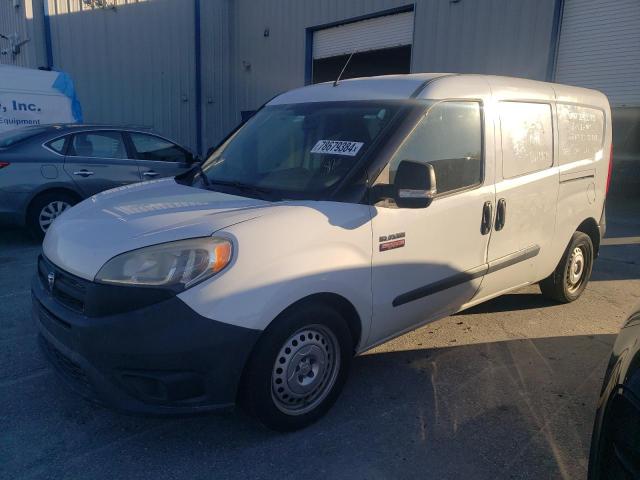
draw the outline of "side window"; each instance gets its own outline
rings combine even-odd
[[[573,105],[557,104],[558,121],[559,161],[562,165],[582,160],[590,160],[594,162],[597,152],[602,151],[604,135],[604,114],[601,110]]]
[[[49,148],[57,153],[63,155],[64,151],[65,144],[67,137],[63,137],[54,140],[46,144],[48,148]]]
[[[119,132],[111,131],[92,131],[79,133],[74,135],[69,149],[68,155],[73,156],[94,158],[117,159],[125,159],[127,156],[122,136]]]
[[[551,167],[553,163],[553,147],[552,112],[550,104],[515,102],[501,102],[499,106],[502,137],[503,165],[503,178],[511,178],[545,169]]]
[[[393,183],[399,163],[404,160],[433,164],[435,172],[438,195],[476,185],[482,182],[482,123],[479,103],[467,101],[439,103],[430,108],[427,113],[395,154],[389,164],[389,182]]]
[[[184,150],[171,142],[161,138],[152,135],[130,132],[129,135],[134,147],[137,159],[142,160],[176,162],[187,162],[189,154]]]

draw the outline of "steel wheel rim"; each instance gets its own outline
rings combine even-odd
[[[585,270],[586,270],[586,259],[582,247],[575,247],[571,255],[567,272],[567,276],[568,292],[573,293],[579,289],[583,282]]]
[[[68,202],[57,200],[50,203],[44,206],[41,210],[38,218],[40,227],[43,232],[46,232],[55,219],[71,206]]]
[[[277,355],[272,372],[271,388],[273,402],[279,410],[288,415],[302,415],[316,408],[326,397],[335,383],[340,367],[340,348],[336,337],[331,330],[321,325],[312,325],[300,329],[288,338]]]

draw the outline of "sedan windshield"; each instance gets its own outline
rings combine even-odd
[[[364,101],[360,102],[324,102],[268,106],[262,109],[213,153],[201,167],[208,180],[207,184],[213,188],[217,185],[234,185],[247,191],[267,191],[283,197],[315,197],[337,185],[367,153],[385,128],[401,107],[401,103]]]

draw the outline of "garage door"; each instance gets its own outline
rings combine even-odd
[[[565,0],[561,29],[556,71],[556,82],[598,89],[607,94],[612,105],[625,105],[640,106],[640,0]]]
[[[324,81],[334,80],[337,76],[351,53],[355,53],[342,78],[400,73],[409,73],[411,61],[411,48],[413,36],[413,11],[378,17],[323,29],[315,31],[313,35],[313,83]]]

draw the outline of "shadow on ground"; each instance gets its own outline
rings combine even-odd
[[[585,453],[602,372],[614,337],[605,335],[534,339],[366,355],[356,359],[345,392],[328,416],[307,430],[285,435],[269,432],[241,413],[166,419],[125,416],[88,403],[67,392],[45,364],[26,380],[0,382],[4,394],[0,399],[0,478],[255,478],[412,478],[428,476],[435,478],[575,478],[585,475]]]

